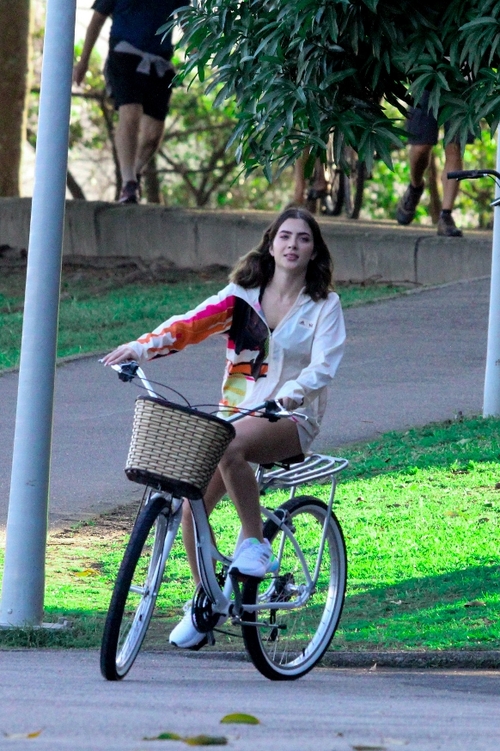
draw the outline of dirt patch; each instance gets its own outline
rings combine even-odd
[[[227,283],[229,269],[223,266],[214,265],[199,270],[181,269],[164,259],[145,260],[140,258],[119,257],[101,258],[88,258],[81,255],[63,259],[61,285],[61,299],[70,299],[76,296],[80,299],[95,297],[114,289],[119,289],[131,284],[143,285],[156,284],[196,283],[210,281],[220,281],[222,286]],[[24,249],[11,248],[7,246],[0,246],[0,295],[10,298],[19,298],[18,304],[8,306],[8,310],[1,308],[0,312],[11,313],[22,309],[22,299],[24,294],[26,275],[26,255]]]
[[[64,544],[64,541],[71,541],[71,544],[83,544],[87,541],[106,540],[113,540],[120,539],[131,532],[136,518],[139,506],[137,503],[119,506],[112,510],[88,520],[76,523],[68,527],[51,531],[48,537],[48,544]]]

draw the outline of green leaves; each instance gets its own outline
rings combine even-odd
[[[222,718],[220,722],[224,724],[247,724],[256,725],[261,723],[255,716],[243,713],[235,713],[226,715]]]
[[[237,132],[234,138],[247,171],[251,171],[260,163],[270,178],[310,146],[314,154],[321,154],[329,132],[339,128],[342,140],[356,149],[369,166],[376,151],[390,166],[390,149],[401,136],[379,103],[384,99],[404,110],[412,95],[418,97],[429,88],[434,111],[452,110],[452,101],[459,102],[456,132],[463,141],[470,126],[475,130],[481,116],[494,128],[500,111],[500,83],[496,66],[500,57],[500,5],[492,0],[461,0],[420,6],[406,0],[396,4],[389,0],[254,0],[248,3],[237,0],[205,0],[179,12],[185,31],[186,62],[185,74],[196,70],[202,77],[210,67],[209,85],[221,86],[218,102],[234,96],[239,114]]]

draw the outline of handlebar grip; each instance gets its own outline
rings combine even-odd
[[[478,170],[461,170],[457,171],[448,172],[447,175],[448,179],[453,179],[460,180],[468,178],[475,178],[481,176]]]
[[[493,176],[495,177],[499,175],[494,170],[484,169],[486,170],[479,169],[481,170],[463,170],[448,172],[447,175],[448,179],[454,179],[458,180],[467,179],[473,179],[488,176]]]

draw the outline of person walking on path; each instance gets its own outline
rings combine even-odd
[[[190,344],[196,344],[214,334],[224,334],[227,339],[226,367],[220,406],[222,417],[233,411],[248,409],[265,400],[276,399],[288,410],[296,410],[304,416],[270,422],[249,414],[235,424],[236,435],[226,450],[204,496],[207,513],[211,512],[227,491],[235,505],[242,524],[243,537],[229,571],[261,578],[277,566],[269,541],[263,539],[259,492],[253,469],[249,463],[268,463],[299,456],[306,452],[317,433],[326,407],[326,393],[341,360],[345,342],[345,328],[339,297],[332,289],[332,260],[318,224],[309,212],[297,207],[282,212],[265,232],[259,246],[243,257],[232,272],[229,285],[188,313],[171,317],[152,332],[113,350],[102,361],[108,366],[132,359],[141,361],[175,353]],[[190,602],[183,618],[170,635],[170,642],[180,648],[196,648],[206,643],[206,635],[199,632],[192,621]],[[191,513],[187,505],[183,515],[183,535],[194,580],[199,582]]]
[[[424,174],[429,165],[433,147],[438,143],[438,133],[439,129],[437,120],[429,110],[429,92],[426,91],[417,106],[411,109],[407,123],[408,139],[409,145],[410,183],[398,205],[396,215],[397,222],[402,225],[408,225],[413,221],[417,207],[425,187]],[[455,224],[452,213],[458,190],[458,180],[448,180],[447,175],[449,171],[463,170],[462,153],[458,142],[454,140],[444,146],[445,156],[445,163],[442,175],[443,196],[441,213],[438,220],[437,235],[449,237],[462,237],[463,233]],[[468,143],[473,141],[469,138]]]
[[[88,68],[91,53],[108,16],[112,17],[109,44],[109,51],[104,70],[108,91],[119,114],[115,140],[122,182],[119,203],[138,203],[140,196],[140,176],[145,166],[161,145],[171,93],[171,86],[175,71],[171,61],[173,50],[171,34],[159,35],[157,31],[177,8],[188,4],[190,0],[95,0],[92,7],[94,11],[86,33],[81,57],[74,69],[73,79],[78,86],[82,83]]]

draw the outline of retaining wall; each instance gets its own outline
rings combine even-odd
[[[255,245],[275,214],[261,211],[224,211],[171,209],[154,205],[120,206],[115,204],[72,200],[66,204],[64,255],[70,257],[140,257],[146,259],[163,258],[182,268],[200,268],[214,264],[231,266],[239,256]],[[322,230],[334,257],[336,278],[340,281],[374,279],[421,284],[435,284],[490,275],[492,232],[467,231],[464,238],[442,238],[437,236],[434,229],[416,225],[401,227],[392,222],[347,221],[340,218],[320,218]],[[0,247],[28,248],[31,202],[29,198],[2,198],[0,202]]]

